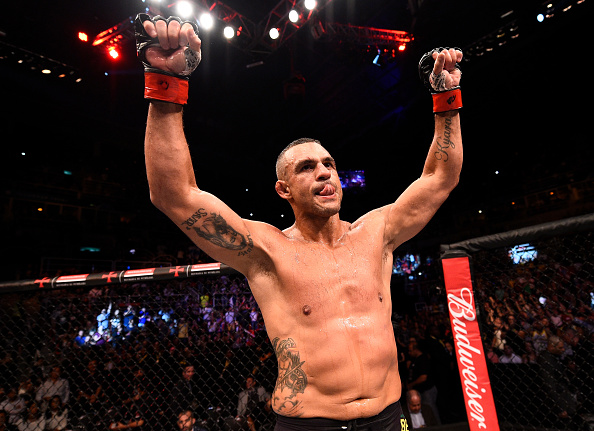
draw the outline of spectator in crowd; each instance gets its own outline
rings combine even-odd
[[[123,406],[117,410],[114,420],[112,420],[109,426],[109,430],[115,430],[134,429],[138,431],[142,430],[145,423],[145,421],[136,405],[132,403],[126,406]]]
[[[547,340],[549,336],[549,332],[547,327],[543,323],[547,319],[536,319],[533,324],[533,328],[531,336],[532,342],[537,355],[547,350]]]
[[[505,346],[507,342],[506,338],[507,332],[504,327],[502,319],[499,317],[494,318],[494,330],[492,342],[491,347],[493,348],[493,352],[498,356],[502,354]]]
[[[6,399],[0,403],[0,410],[5,411],[8,415],[8,423],[14,425],[26,408],[25,402],[18,394],[16,388],[9,388],[6,392]]]
[[[251,327],[252,331],[256,331],[258,326],[259,314],[256,308],[257,307],[252,307],[251,311],[250,312],[250,317]]]
[[[225,318],[226,330],[230,332],[234,331],[235,329],[235,312],[233,307],[229,307],[226,313],[225,314]]]
[[[27,403],[30,401],[35,399],[35,395],[36,389],[31,378],[27,377],[24,377],[18,389],[18,395]]]
[[[104,376],[98,368],[98,360],[92,359],[88,361],[86,368],[74,379],[75,385],[76,401],[73,406],[77,419],[89,429],[101,423],[107,409],[104,403],[104,391],[103,386],[105,382]]]
[[[13,426],[9,424],[8,418],[8,414],[5,410],[0,410],[0,431],[15,431],[15,429]]]
[[[49,402],[49,407],[45,413],[46,425],[46,431],[62,431],[67,429],[68,425],[68,409],[63,404],[61,399],[59,395],[54,395]]]
[[[511,346],[509,345],[505,345],[504,349],[504,353],[499,357],[499,363],[504,364],[521,364],[522,362],[522,358],[521,358],[515,354]]]
[[[28,405],[25,412],[23,416],[18,419],[15,424],[18,430],[19,431],[34,431],[45,430],[46,424],[46,420],[40,409],[38,404],[34,401],[31,401]]]
[[[101,313],[98,314],[96,318],[97,322],[97,332],[101,335],[108,330],[109,326],[109,317],[111,309],[112,304],[110,302],[108,309],[103,309],[102,308]]]
[[[195,375],[195,367],[188,363],[183,369],[181,376],[171,391],[171,411],[174,412],[189,409],[193,411],[197,411],[197,409],[202,409],[202,398],[200,395],[200,389],[194,377]]]
[[[126,310],[123,315],[123,331],[125,332],[129,332],[133,330],[134,328],[135,311],[131,305],[128,305]]]
[[[238,397],[237,412],[237,418],[246,418],[250,431],[256,431],[264,420],[266,416],[269,416],[271,409],[270,403],[271,397],[270,393],[266,391],[264,387],[258,385],[255,376],[249,376],[246,378],[245,385],[246,389],[241,392]]]
[[[440,425],[434,414],[433,409],[428,404],[422,404],[420,392],[414,390],[410,390],[406,392],[406,403],[403,407],[403,412],[411,429],[418,429],[427,427]]]
[[[522,359],[523,363],[531,364],[535,364],[537,360],[537,355],[535,350],[531,342],[530,341],[526,341],[524,345],[524,349],[525,353],[522,355]]]
[[[70,396],[70,386],[68,380],[61,378],[61,366],[53,366],[50,372],[47,380],[39,387],[35,396],[35,400],[42,406],[42,410],[45,411],[50,400],[54,395],[58,395],[62,401],[63,404],[68,404]]]
[[[431,371],[431,365],[430,358],[421,349],[418,343],[416,341],[409,343],[408,352],[410,360],[409,371],[409,376],[407,384],[407,390],[417,390],[421,395],[423,403],[431,406],[435,414],[439,424],[441,423],[439,417],[437,405],[437,391]]]
[[[207,430],[198,425],[193,410],[184,410],[178,414],[177,424],[180,431],[207,431]]]
[[[539,355],[537,361],[541,368],[542,385],[545,390],[550,401],[549,405],[552,413],[568,427],[571,421],[575,417],[578,407],[576,390],[571,385],[566,366],[562,363],[560,358],[565,349],[564,344],[560,337],[554,335],[548,338],[547,349]]]

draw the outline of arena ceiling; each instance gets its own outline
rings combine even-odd
[[[357,26],[408,31],[415,40],[393,58],[379,58],[380,66],[373,64],[377,49],[330,37],[315,38],[307,25],[272,53],[264,55],[239,49],[215,34],[203,32],[203,62],[191,80],[190,100],[185,112],[186,129],[200,185],[224,198],[243,215],[282,225],[280,215],[289,209],[274,196],[274,161],[279,150],[292,140],[304,136],[320,139],[334,155],[341,169],[363,169],[367,176],[367,191],[344,205],[350,220],[364,211],[389,202],[419,175],[432,134],[431,98],[419,83],[416,64],[422,53],[436,46],[459,46],[466,51],[462,84],[465,104],[463,119],[466,158],[461,185],[452,198],[451,209],[478,208],[488,198],[520,192],[525,184],[592,161],[591,150],[585,147],[588,79],[585,62],[590,48],[582,34],[591,13],[591,0],[532,1],[528,2],[499,1],[479,2],[468,0],[332,0],[317,17],[323,25],[333,22]],[[142,72],[131,41],[123,41],[120,61],[111,62],[103,52],[77,39],[79,30],[93,36],[144,10],[147,4],[139,0],[60,1],[8,2],[0,17],[1,72],[5,107],[2,119],[7,167],[3,174],[30,169],[82,170],[81,175],[105,175],[138,190],[140,197],[146,197],[145,179],[142,170],[142,143],[147,104],[142,100]],[[83,81],[76,83],[41,74],[15,61],[14,50],[53,60],[72,69]],[[275,0],[231,0],[222,2],[258,23],[279,3]],[[296,75],[305,78],[304,92],[287,96],[284,89]],[[548,17],[540,24],[536,18],[539,12]]]

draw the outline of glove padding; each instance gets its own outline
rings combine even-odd
[[[434,72],[435,59],[433,57],[433,53],[438,53],[451,48],[436,48],[424,54],[421,59],[418,66],[419,74],[420,78],[423,83],[431,92],[433,99],[433,112],[436,113],[460,109],[462,105],[460,86],[455,86],[450,88],[446,88],[445,72],[443,70],[438,76]],[[461,71],[457,62],[456,68]],[[458,47],[453,49],[461,51]]]
[[[159,73],[180,78],[188,79],[189,75],[197,68],[200,62],[200,57],[195,51],[188,47],[184,48],[184,53],[186,61],[186,66],[184,70],[178,74],[160,69],[152,67],[146,57],[146,52],[149,47],[154,46],[160,46],[158,39],[150,37],[144,28],[143,23],[148,20],[154,23],[160,20],[164,21],[168,24],[174,20],[180,23],[180,25],[189,24],[193,27],[195,34],[198,35],[199,31],[197,25],[190,21],[181,21],[179,17],[172,16],[167,19],[161,16],[156,16],[152,18],[147,14],[142,13],[138,14],[134,22],[137,54],[143,65],[145,72]]]
[[[178,17],[171,17],[167,19],[160,16],[155,16],[152,20],[148,14],[138,14],[134,22],[137,52],[137,54],[144,67],[145,75],[145,88],[144,95],[145,99],[158,100],[183,105],[187,104],[189,84],[188,82],[190,74],[196,69],[200,62],[200,55],[195,51],[188,47],[184,48],[183,52],[185,60],[185,67],[181,72],[177,73],[153,67],[147,59],[147,50],[152,47],[161,47],[157,38],[151,38],[144,28],[143,23],[148,20],[155,22],[161,20],[165,21],[168,25],[173,20],[180,22],[180,27],[187,23],[193,27],[194,32],[198,35],[198,29],[196,24],[188,21],[182,22]],[[171,50],[176,51],[179,47]]]

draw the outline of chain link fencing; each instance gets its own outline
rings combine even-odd
[[[276,359],[257,306],[245,279],[237,274],[202,275],[196,278],[158,280],[164,272],[175,278],[181,267],[154,270],[154,281],[142,280],[110,285],[92,285],[105,277],[126,278],[125,273],[92,274],[85,279],[90,285],[62,287],[61,282],[77,283],[77,276],[32,280],[0,295],[0,427],[6,422],[9,430],[107,430],[116,429],[165,430],[192,429],[188,426],[195,420],[198,430],[272,430],[276,421],[268,403],[276,381],[277,369]],[[594,408],[594,301],[594,236],[591,222],[588,228],[549,229],[549,233],[515,232],[497,239],[461,245],[471,256],[482,338],[500,427],[506,430],[590,430]],[[408,350],[413,339],[426,348],[431,362],[431,375],[438,390],[437,406],[444,424],[465,421],[464,404],[455,360],[446,300],[436,266],[425,261],[413,272],[402,272],[395,258],[395,280],[407,280],[400,292],[393,296],[395,309],[401,308],[394,321],[400,371],[405,389],[413,378]],[[408,312],[402,310],[403,302],[410,305]]]
[[[180,281],[136,283],[105,287],[11,293],[0,295],[0,425],[4,420],[13,430],[104,430],[113,429],[170,430],[181,429],[194,421],[183,412],[192,412],[197,426],[206,430],[270,430],[276,420],[267,403],[276,381],[276,361],[257,306],[244,278],[237,274]]]
[[[451,247],[467,251],[472,263],[474,291],[484,349],[499,422],[501,429],[518,430],[594,430],[594,232],[591,220],[576,218],[571,226],[554,223],[464,242]]]

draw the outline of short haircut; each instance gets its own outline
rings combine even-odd
[[[286,146],[280,153],[277,158],[276,163],[276,173],[278,181],[285,178],[284,165],[284,157],[287,151],[295,146],[311,142],[317,143],[317,144],[321,145],[321,142],[319,140],[308,138],[300,138],[295,140]]]
[[[416,390],[412,389],[414,390],[411,390],[407,391],[406,396],[407,402],[410,403],[413,397],[417,397],[421,398],[421,397],[420,393]]]

